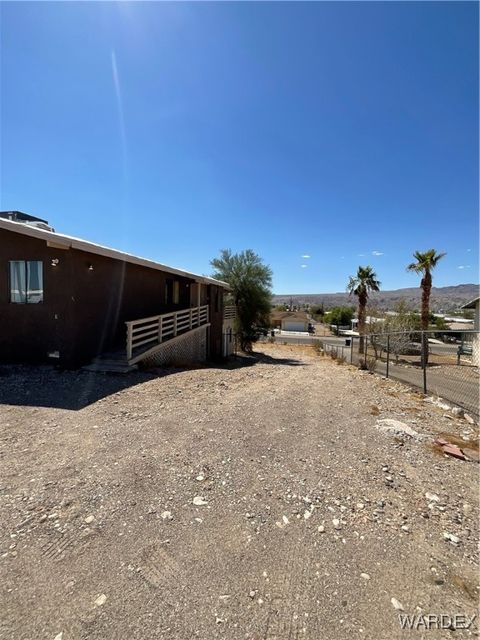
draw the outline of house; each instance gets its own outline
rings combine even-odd
[[[229,318],[224,319],[224,295],[230,287],[224,282],[181,270],[110,248],[55,232],[47,221],[21,212],[0,212],[0,315],[2,330],[0,338],[0,362],[55,362],[65,368],[75,368],[90,362],[106,353],[114,354],[130,366],[143,360],[159,364],[175,361],[215,359],[227,354],[224,335],[231,327],[233,310],[229,309]]]
[[[381,318],[370,316],[367,315],[365,319],[365,324],[368,325],[373,325],[385,322],[385,318]],[[351,330],[355,332],[358,332],[358,326],[359,322],[358,318],[355,318],[351,320]]]
[[[282,331],[307,332],[310,324],[307,314],[299,311],[295,312],[272,311],[270,317],[271,325],[275,327],[281,328]]]
[[[473,336],[472,353],[472,363],[475,365],[480,366],[480,338],[479,334],[480,328],[480,297],[477,297],[469,302],[462,306],[461,309],[474,309],[475,314],[473,328],[476,332]]]

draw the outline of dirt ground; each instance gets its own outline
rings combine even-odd
[[[47,368],[3,367],[0,373],[1,464],[0,491],[0,637],[13,640],[129,639],[172,639],[316,640],[472,637],[478,634],[478,619],[467,629],[402,631],[398,614],[475,615],[478,598],[478,454],[477,427],[438,408],[403,385],[316,356],[308,349],[262,345],[262,352],[225,367],[131,373],[122,377],[83,372],[60,372]],[[445,456],[432,442],[439,433],[463,445],[468,462]],[[377,422],[393,418],[412,430],[409,435],[396,424]]]

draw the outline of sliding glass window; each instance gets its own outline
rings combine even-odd
[[[9,261],[9,267],[10,289],[10,302],[14,303],[25,304],[27,303],[34,304],[43,302],[43,263],[40,261]]]

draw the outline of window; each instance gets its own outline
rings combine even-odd
[[[10,292],[10,302],[23,304],[28,303],[39,303],[43,302],[43,263],[40,261],[9,261]]]
[[[167,279],[165,286],[165,300],[166,304],[173,304],[178,305],[180,302],[180,285],[179,281],[175,281],[172,279]]]
[[[179,304],[180,300],[180,285],[179,281],[174,281],[173,286],[173,304]]]

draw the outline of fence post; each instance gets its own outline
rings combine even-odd
[[[386,370],[386,378],[390,377],[389,376],[389,361],[390,343],[390,338],[388,334],[387,335],[387,351]]]
[[[427,346],[426,340],[425,331],[422,331],[422,357],[423,379],[423,393],[427,395],[427,378],[426,363],[427,359],[426,354],[426,344]]]
[[[132,329],[131,325],[127,323],[127,339],[126,343],[127,360],[130,360],[132,357],[132,338],[133,334],[132,333]]]
[[[353,358],[354,340],[354,336],[351,336],[350,351],[350,364],[353,364]]]
[[[163,324],[163,317],[161,316],[159,317],[158,332],[158,343],[161,344],[162,342]]]
[[[174,312],[173,317],[173,336],[171,337],[175,337],[177,334],[177,312]]]

